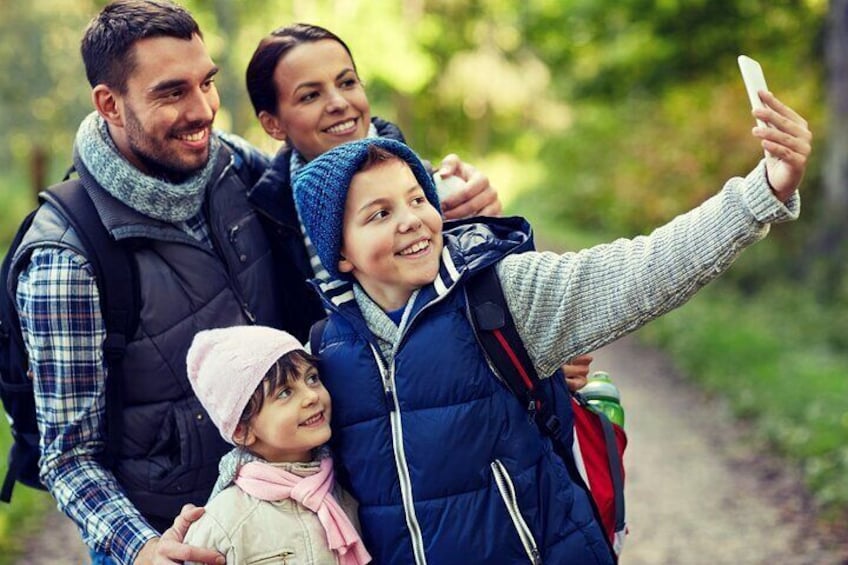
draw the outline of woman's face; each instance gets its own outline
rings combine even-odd
[[[278,63],[274,73],[274,80],[278,96],[275,116],[262,111],[259,117],[265,130],[274,138],[287,141],[308,161],[342,143],[367,137],[370,123],[370,108],[364,89],[354,68],[353,61],[342,45],[330,39],[298,45],[291,49]]]

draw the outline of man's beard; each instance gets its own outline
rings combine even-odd
[[[132,110],[127,108],[126,115],[126,128],[129,147],[135,157],[139,160],[150,175],[164,179],[174,184],[180,184],[205,167],[209,157],[209,140],[207,140],[207,158],[198,165],[188,164],[166,149],[145,132],[140,122]],[[196,122],[188,125],[185,129],[194,130],[209,125],[202,122]]]

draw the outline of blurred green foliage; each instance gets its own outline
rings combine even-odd
[[[822,148],[833,124],[825,106],[823,36],[829,4],[824,0],[407,0],[376,2],[363,0],[185,0],[201,24],[208,47],[222,71],[217,84],[223,100],[217,126],[237,132],[270,152],[276,149],[255,120],[243,86],[244,69],[259,39],[276,27],[298,21],[320,24],[339,34],[350,46],[372,102],[372,113],[398,122],[417,151],[433,160],[453,151],[487,173],[510,211],[526,213],[555,246],[579,246],[610,237],[641,234],[712,195],[728,177],[747,173],[762,155],[750,132],[753,122],[734,58],[742,52],[760,59],[773,92],[809,120],[818,144],[804,186],[804,215],[795,225],[777,227],[771,237],[751,250],[729,274],[682,310],[656,323],[644,336],[663,342],[705,385],[730,396],[740,415],[752,419],[769,445],[801,463],[819,500],[831,508],[848,507],[848,397],[845,386],[848,361],[848,286],[839,267],[846,258],[822,256],[810,245],[822,215]],[[33,200],[32,157],[38,149],[48,154],[47,181],[58,181],[69,162],[73,133],[91,105],[77,48],[83,27],[104,0],[0,0],[0,95],[0,246],[4,246]]]

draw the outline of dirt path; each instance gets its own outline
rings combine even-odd
[[[799,493],[797,476],[785,469],[780,463],[751,455],[741,433],[731,425],[725,409],[719,403],[709,400],[681,379],[665,357],[655,350],[641,347],[628,337],[596,353],[595,369],[608,371],[621,389],[625,404],[630,442],[626,456],[626,502],[631,533],[625,545],[621,565],[751,565],[770,564],[793,565],[848,565],[848,539],[843,539],[841,548],[834,547],[833,535],[816,530],[808,504]],[[20,564],[41,564],[84,563],[88,560],[76,533],[68,520],[53,514],[39,539],[32,540]]]
[[[798,488],[799,478],[779,462],[753,455],[743,433],[733,426],[725,408],[682,381],[666,357],[656,350],[638,346],[633,338],[626,338],[597,352],[593,368],[607,370],[619,386],[624,400],[629,444],[626,454],[626,499],[630,533],[622,556],[621,565],[685,564],[689,565],[746,564],[816,565],[848,563],[848,538],[837,548],[832,534],[816,530],[809,504]]]

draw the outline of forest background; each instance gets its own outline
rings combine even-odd
[[[778,453],[800,469],[826,520],[844,521],[848,505],[848,121],[848,0],[249,0],[184,0],[199,21],[212,56],[222,69],[217,81],[223,104],[216,126],[239,134],[271,153],[277,149],[259,127],[244,90],[244,69],[259,39],[276,27],[298,21],[320,24],[339,34],[349,44],[372,105],[372,113],[400,124],[413,148],[432,160],[454,151],[487,173],[510,212],[528,216],[546,247],[575,248],[646,232],[713,195],[728,177],[748,173],[762,155],[750,132],[753,122],[735,56],[745,53],[761,61],[771,90],[808,120],[815,135],[814,155],[804,183],[802,220],[773,228],[772,236],[745,254],[730,272],[687,305],[639,332],[639,338],[662,345],[703,388],[725,398],[750,430],[751,449]],[[0,243],[4,250],[22,217],[33,206],[38,189],[63,178],[76,128],[91,107],[78,48],[83,28],[105,2],[88,0],[0,0]],[[22,524],[32,523],[51,500],[43,494],[18,486],[13,505],[0,507],[0,555],[13,551]],[[5,452],[9,431],[0,431],[0,448]]]

